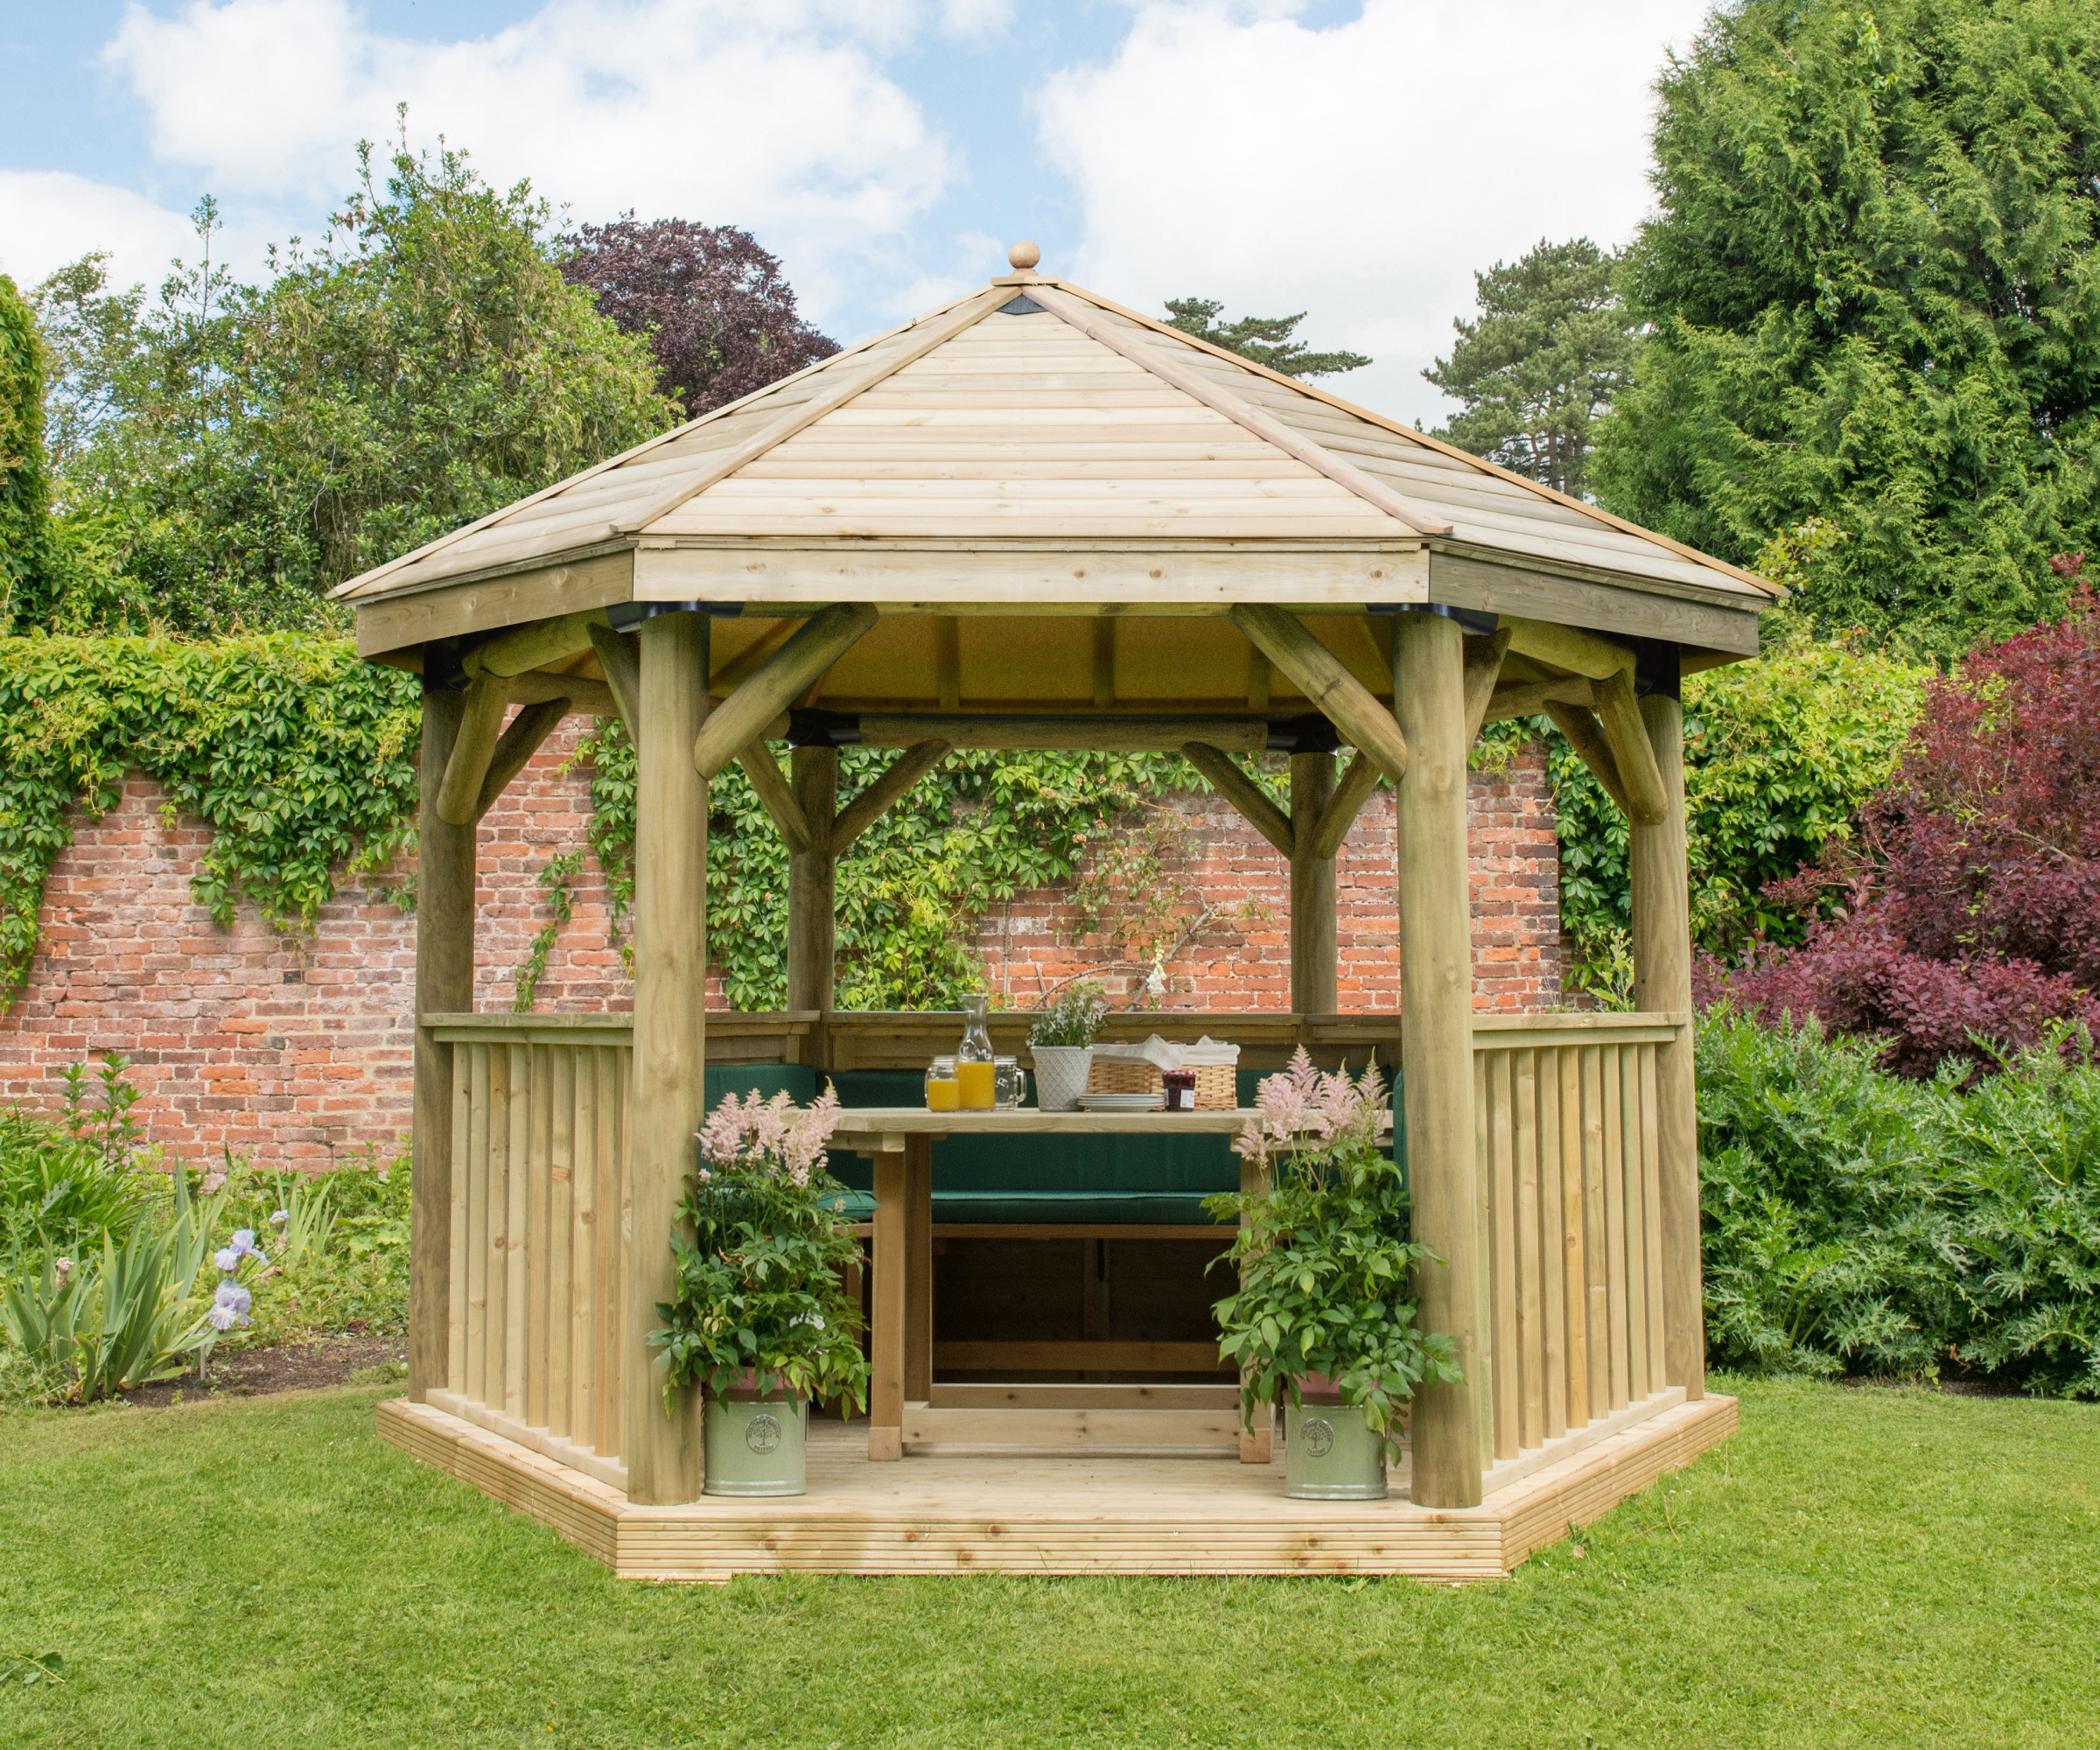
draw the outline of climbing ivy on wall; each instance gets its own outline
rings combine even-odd
[[[1029,888],[1073,876],[1096,842],[1157,795],[1193,787],[1183,762],[1166,755],[959,752],[892,807],[839,861],[836,885],[838,1006],[848,1009],[953,1006],[983,976],[968,947],[971,933],[990,909]],[[710,787],[708,948],[724,973],[730,1005],[742,1011],[780,1009],[786,1001],[788,852],[743,772],[732,766]],[[621,724],[605,720],[578,752],[592,763],[592,849],[607,876],[616,914],[632,902],[635,758]],[[895,754],[850,747],[840,755],[840,805],[881,774]]]
[[[116,805],[127,769],[142,768],[167,791],[169,813],[206,823],[214,835],[192,882],[193,896],[225,927],[242,902],[255,904],[273,929],[309,928],[342,872],[382,867],[412,836],[416,783],[414,757],[420,725],[419,682],[414,676],[361,663],[343,640],[273,634],[200,644],[162,637],[0,638],[0,997],[10,1000],[27,979],[38,943],[38,918],[47,874],[73,836],[75,804],[91,819]]]

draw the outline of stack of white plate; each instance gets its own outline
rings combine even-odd
[[[1141,1093],[1084,1093],[1078,1097],[1078,1103],[1081,1110],[1095,1112],[1143,1112],[1163,1110],[1165,1094],[1161,1091]]]

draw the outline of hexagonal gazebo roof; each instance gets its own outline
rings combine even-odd
[[[1678,644],[1690,668],[1755,652],[1757,613],[1779,594],[1760,579],[1046,275],[1020,270],[351,580],[334,593],[356,607],[360,653],[414,665],[421,644],[634,603],[704,602],[716,611],[716,691],[764,658],[788,619],[834,602],[878,602],[886,617],[825,678],[824,704],[897,709],[1104,703],[1098,642],[1079,617],[1116,614],[1113,692],[1118,704],[1272,706],[1291,690],[1279,675],[1270,700],[1224,609],[1239,601],[1271,602],[1307,616],[1367,686],[1390,693],[1376,641],[1317,617],[1418,601]]]

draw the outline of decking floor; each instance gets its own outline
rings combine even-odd
[[[1404,1468],[1389,1478],[1394,1494],[1384,1502],[1303,1502],[1284,1498],[1283,1459],[1256,1466],[1228,1457],[926,1452],[884,1464],[867,1460],[864,1424],[813,1425],[806,1495],[771,1500],[705,1499],[692,1504],[650,1508],[527,1447],[429,1406],[394,1401],[379,1407],[382,1438],[538,1519],[626,1577],[702,1580],[785,1570],[846,1573],[1404,1574],[1456,1580],[1502,1578],[1534,1550],[1594,1519],[1728,1436],[1737,1423],[1734,1398],[1712,1397],[1673,1407],[1496,1489],[1478,1508],[1429,1509],[1406,1500]]]

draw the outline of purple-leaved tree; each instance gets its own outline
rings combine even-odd
[[[656,361],[659,388],[692,417],[733,401],[838,351],[836,344],[802,321],[779,261],[743,229],[673,219],[640,222],[630,213],[608,225],[585,225],[567,239],[562,270],[569,280],[592,291],[600,312],[626,332],[648,335]]]

